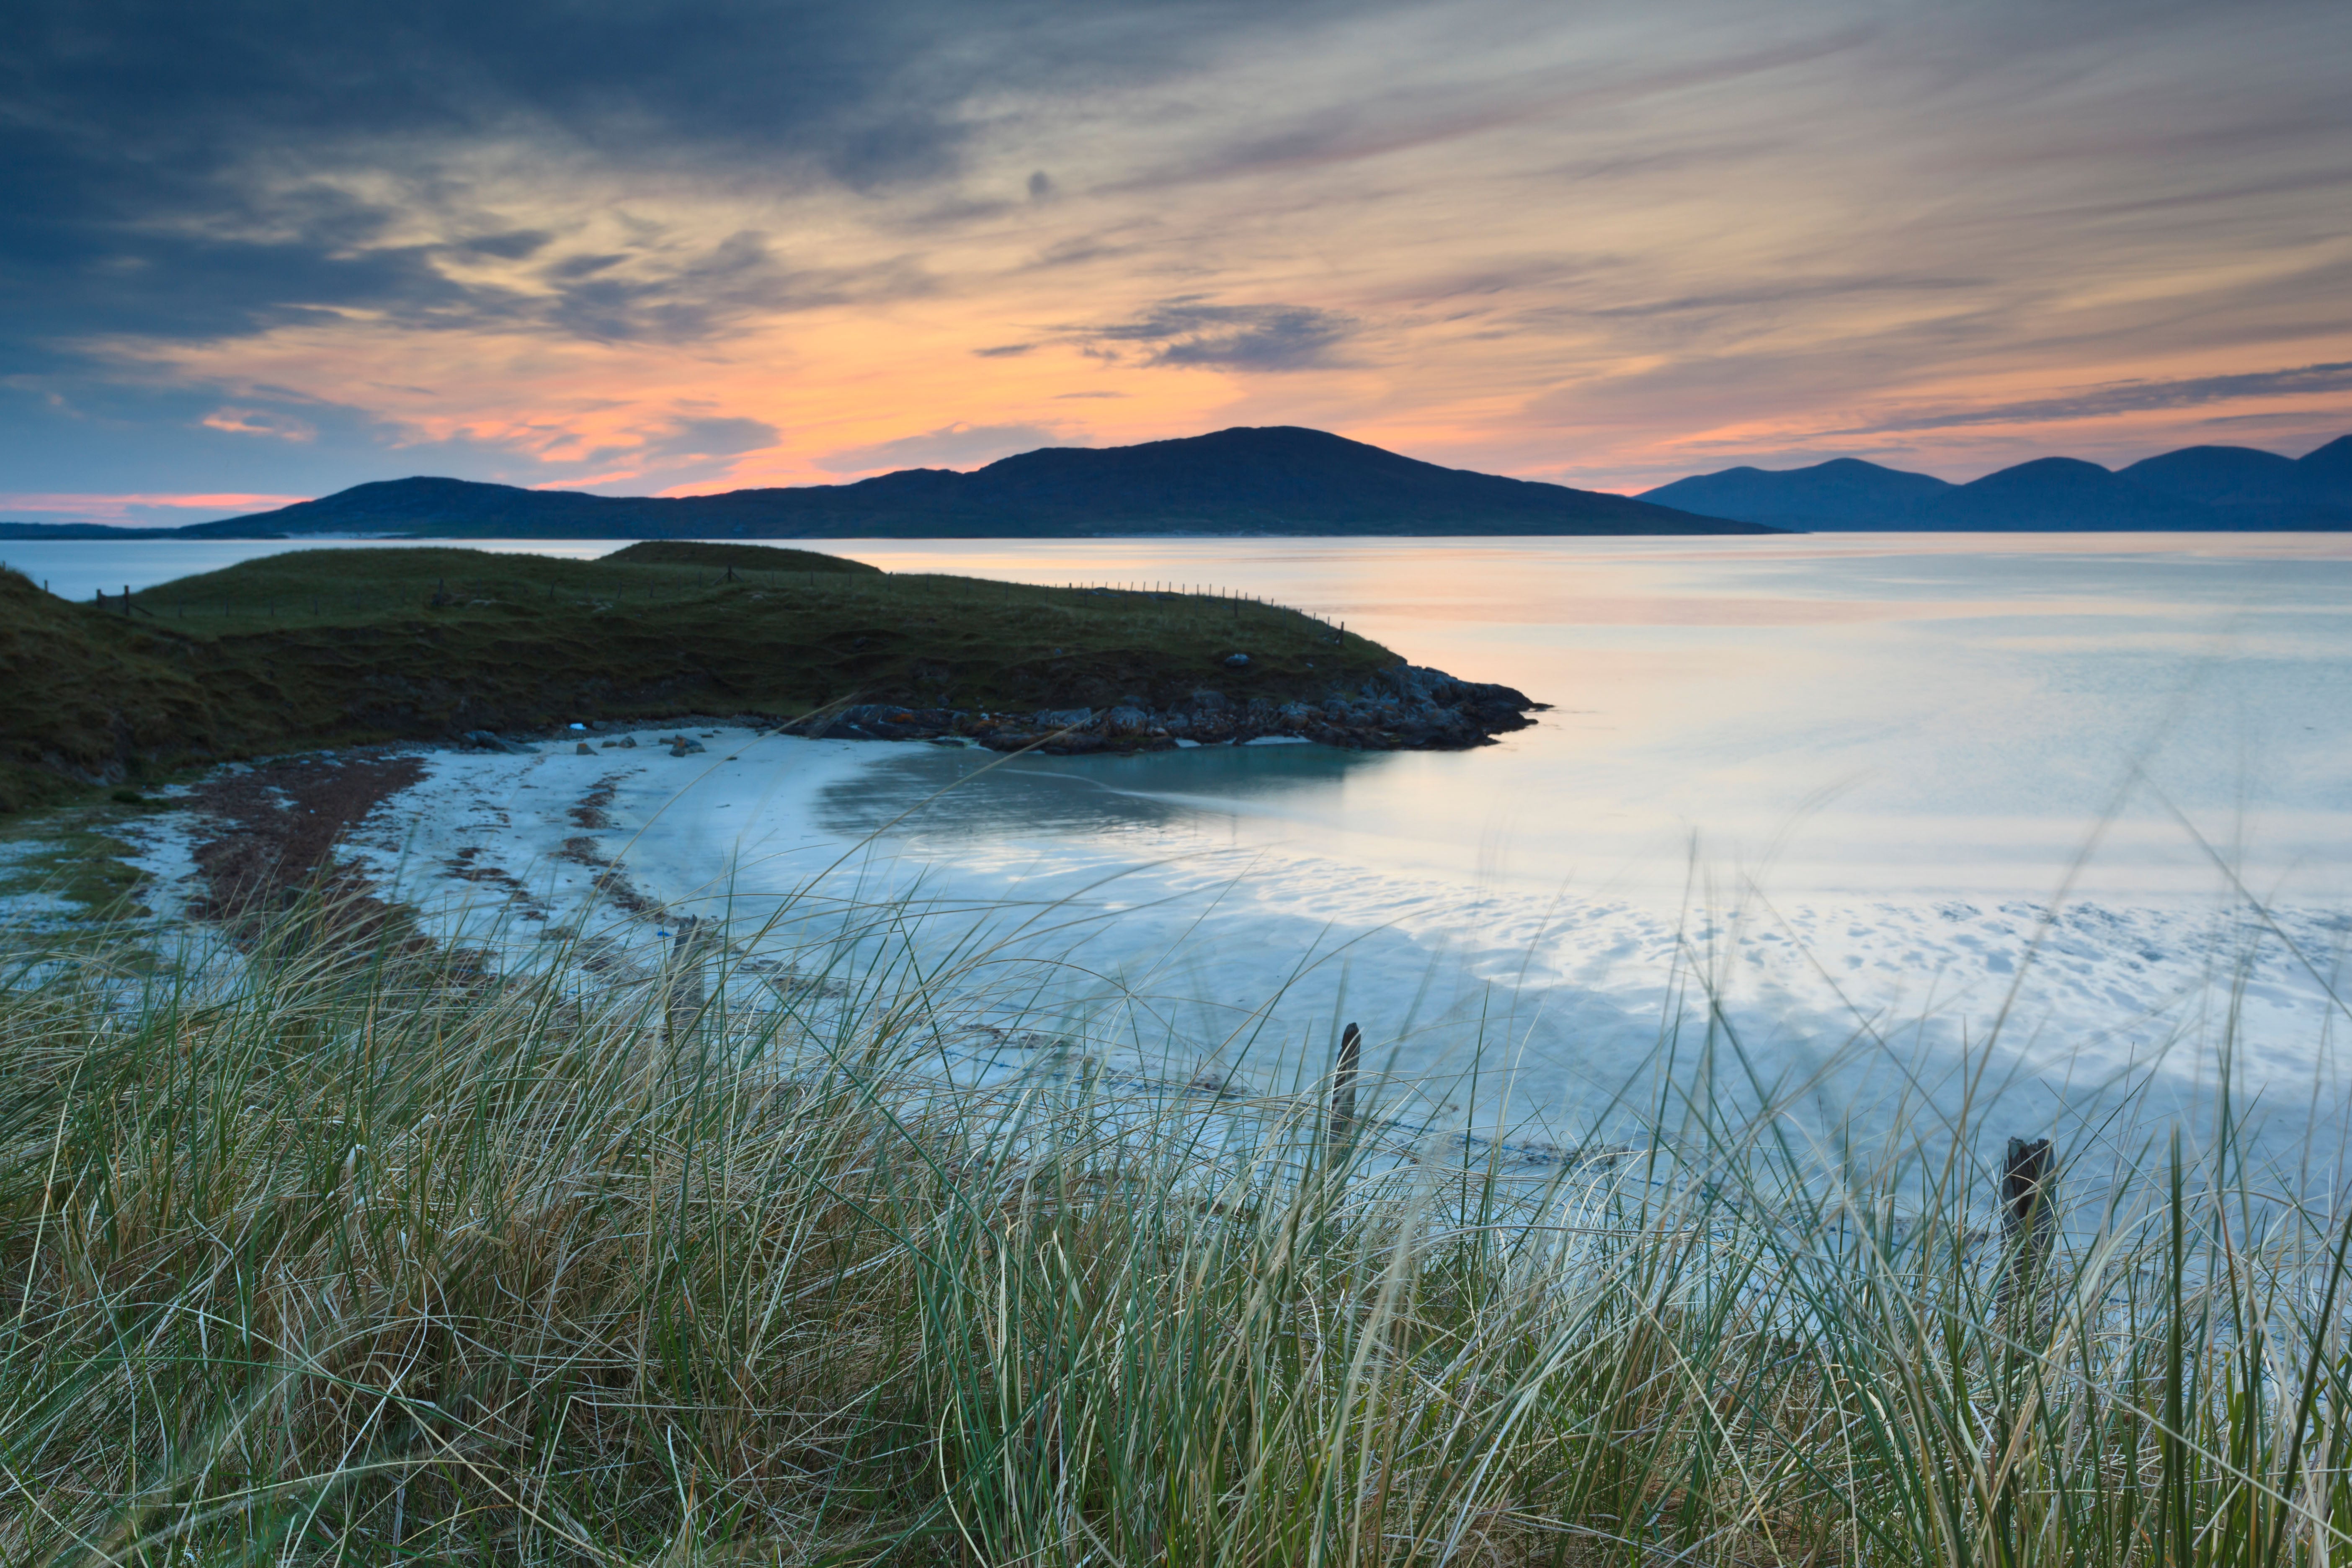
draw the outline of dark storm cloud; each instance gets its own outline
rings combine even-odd
[[[1333,363],[1333,352],[1359,329],[1354,318],[1315,307],[1278,304],[1230,306],[1204,303],[1190,298],[1166,301],[1126,321],[1073,330],[1072,339],[1098,352],[1118,353],[1118,344],[1142,350],[1145,363],[1164,366],[1213,366],[1272,371],[1308,369]]]
[[[751,314],[811,309],[854,300],[904,297],[927,290],[929,282],[916,267],[902,264],[872,269],[794,269],[771,252],[765,236],[742,231],[685,260],[614,273],[629,257],[575,258],[541,274],[553,286],[551,299],[531,300],[520,314],[573,337],[609,342],[646,340],[683,343],[707,338]]]
[[[1981,426],[2061,421],[2199,405],[2251,397],[2303,395],[2352,390],[2352,362],[2337,362],[2277,371],[2113,384],[2069,396],[2021,401],[1985,407],[1905,417],[1825,434],[1841,435],[1874,435]]]
[[[587,337],[696,337],[751,307],[784,309],[842,298],[843,281],[796,273],[760,235],[740,235],[699,257],[633,266],[619,255],[564,259],[543,276],[552,305],[450,272],[452,259],[529,260],[554,241],[546,230],[478,214],[463,156],[499,143],[650,175],[717,169],[739,183],[833,183],[866,192],[917,184],[952,174],[971,132],[962,108],[972,94],[1066,79],[1094,88],[1169,72],[1259,14],[1237,4],[1087,6],[1074,0],[1003,0],[989,5],[698,0],[599,5],[553,0],[370,0],[333,6],[278,0],[38,0],[11,13],[9,47],[0,53],[0,374],[60,368],[89,338],[205,340],[262,331],[324,310],[362,309],[421,326],[510,319]],[[447,243],[415,243],[418,209],[435,209]],[[898,268],[897,287],[919,287],[919,267]]]

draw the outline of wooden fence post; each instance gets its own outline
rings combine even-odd
[[[2001,1180],[2000,1206],[2006,1263],[1996,1300],[2004,1311],[2020,1292],[2029,1291],[2051,1245],[2052,1214],[2055,1198],[2055,1158],[2050,1139],[2008,1139]]]
[[[1360,1059],[1361,1036],[1358,1024],[1350,1022],[1344,1027],[1330,1101],[1329,1130],[1331,1140],[1336,1142],[1349,1136],[1355,1120],[1356,1089]]]
[[[674,1043],[680,1034],[694,1028],[705,1005],[702,967],[705,941],[700,916],[678,916],[664,981],[667,1037]]]

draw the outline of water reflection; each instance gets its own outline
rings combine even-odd
[[[819,821],[825,831],[854,838],[888,827],[894,834],[931,840],[1164,830],[1194,824],[1204,816],[1326,816],[1340,804],[1348,781],[1375,775],[1399,762],[1397,754],[1353,752],[1310,745],[1212,746],[1129,756],[1003,758],[974,748],[895,746],[860,776],[831,785],[819,796]]]

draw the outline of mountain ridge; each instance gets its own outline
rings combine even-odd
[[[1770,470],[1747,466],[1687,477],[1642,493],[1641,499],[1712,515],[1807,531],[2220,531],[2352,530],[2352,434],[2294,458],[2249,447],[2200,446],[2162,453],[2114,471],[2074,458],[2039,458],[1961,484],[1846,457],[1795,469]]]
[[[423,477],[372,482],[283,509],[173,530],[176,537],[217,538],[383,532],[431,538],[533,537],[616,538],[1076,537],[1135,534],[1424,536],[1469,535],[1742,534],[1777,531],[1768,525],[1706,517],[1630,498],[1443,467],[1301,426],[1242,427],[1116,448],[1048,447],[1005,458],[972,472],[911,468],[839,485],[744,489],[703,498],[608,497]]]

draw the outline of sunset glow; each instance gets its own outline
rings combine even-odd
[[[330,90],[372,47],[212,27],[152,102],[122,101],[173,40],[107,35],[107,69],[46,68],[90,39],[53,35],[14,64],[16,167],[68,179],[71,202],[14,202],[9,515],[127,521],[418,472],[635,494],[827,482],[908,466],[971,467],[1042,444],[1121,444],[1242,424],[1310,425],[1444,463],[1624,491],[1741,461],[1783,466],[1846,453],[1960,479],[2053,451],[2115,464],[2196,441],[2305,450],[2352,426],[2352,117],[2337,75],[2352,37],[2342,6],[1907,9],[1823,0],[1769,10],[1703,4],[1585,9],[1454,0],[1301,8],[1276,19],[1207,8],[887,7],[844,14],[839,71],[800,64],[816,24],[719,12],[708,28],[583,25],[558,84],[509,41],[387,19],[425,80],[463,64],[461,89],[392,85],[363,103]],[[205,51],[239,56],[208,79]]]

